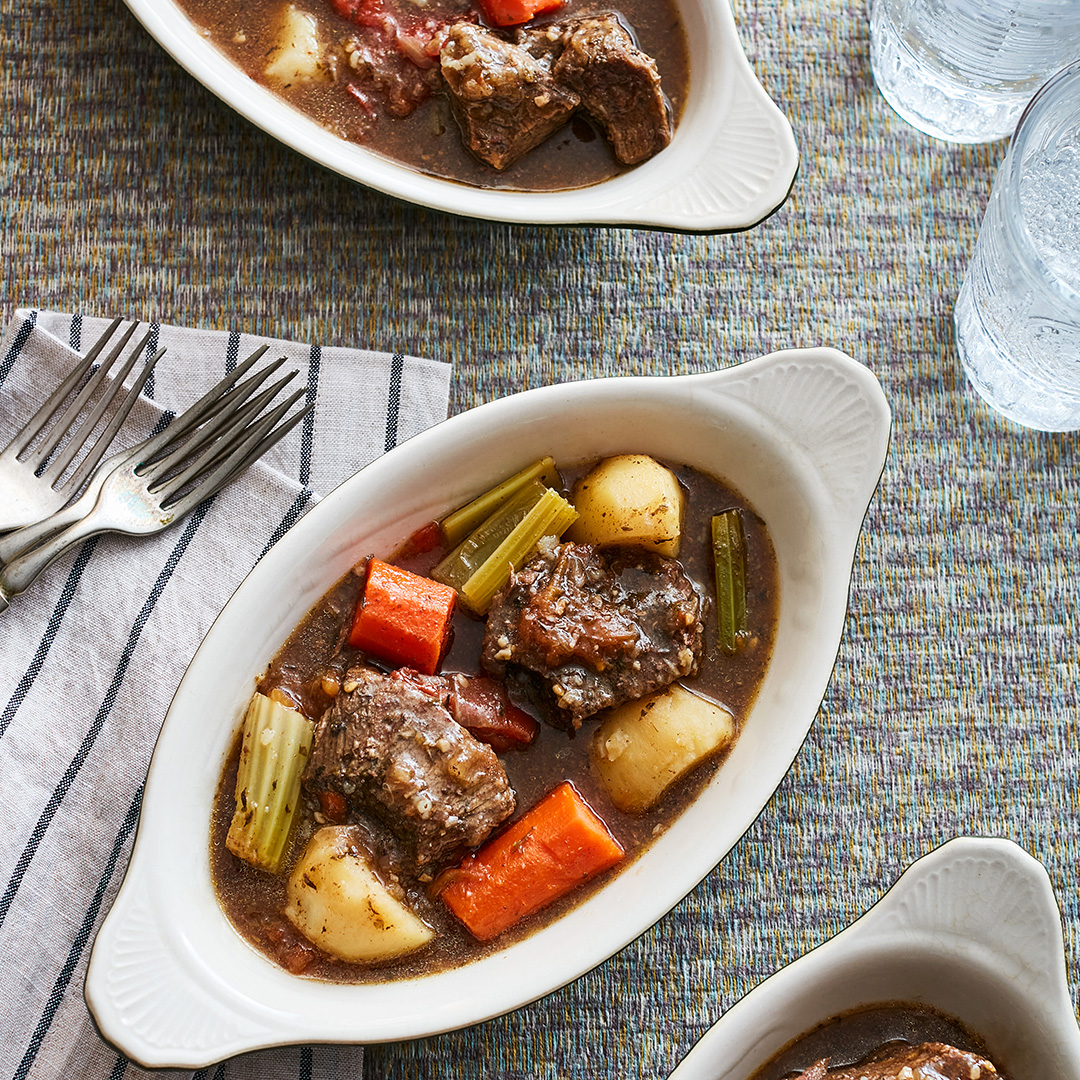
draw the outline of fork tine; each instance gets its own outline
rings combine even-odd
[[[223,413],[167,458],[154,463],[154,469],[161,479],[153,481],[147,489],[152,492],[179,490],[186,482],[211,466],[231,449],[249,428],[249,422],[259,415],[262,410],[298,372],[294,371],[271,385],[233,414]],[[182,466],[182,470],[174,475],[168,475],[175,469]]]
[[[10,452],[14,457],[22,452],[45,426],[49,419],[90,370],[108,340],[123,320],[116,317],[75,369],[69,374],[4,450],[5,455]]]
[[[161,356],[166,352],[166,347],[161,347],[149,358],[104,432],[69,479],[62,484],[62,489],[74,492],[80,489],[102,457],[138,399],[145,384]],[[141,350],[137,348],[116,378],[116,385],[122,385]]]
[[[86,426],[76,427],[76,422],[83,409],[107,377],[109,371],[139,324],[134,322],[125,332],[119,341],[53,427],[48,437],[26,460],[27,467],[36,471],[56,449],[65,433],[71,436],[65,449],[41,475],[58,477],[93,429]],[[144,346],[149,337],[149,331],[136,350],[136,354]],[[57,462],[64,462],[60,468],[56,467]],[[70,456],[63,460],[70,451]]]
[[[69,441],[43,471],[41,476],[59,478],[121,394],[126,394],[124,382],[138,358],[142,355],[151,335],[149,330],[134,348],[92,411],[72,432]],[[89,453],[95,462],[107,449],[120,426],[111,422],[94,442]],[[98,370],[93,381],[102,380],[120,351],[121,344]],[[121,423],[133,404],[121,402]],[[158,350],[149,362],[152,367],[164,352],[164,348]]]
[[[260,458],[276,443],[313,411],[313,405],[309,404],[291,417],[284,421],[258,441],[247,454],[237,462],[232,470],[221,482],[215,490],[218,490]],[[290,398],[289,405],[305,395],[307,391],[298,391]],[[202,492],[202,498],[208,497],[206,492]]]
[[[209,420],[185,441],[174,440],[175,444],[163,447],[153,461],[144,461],[136,470],[138,474],[164,478],[201,452],[204,447],[214,443],[219,447],[235,437],[251,418],[259,413],[262,409],[297,372],[285,376],[250,400],[244,400],[278,365],[273,364],[231,391],[225,404],[209,414]]]
[[[284,422],[272,431],[259,443],[248,454],[237,466],[234,472],[226,481],[246,468],[257,460],[278,441],[313,411],[314,406],[309,404],[299,412]],[[303,392],[294,395],[294,399],[299,398]]]
[[[181,496],[171,503],[165,501],[162,507],[177,516],[185,514],[193,507],[220,490],[296,426],[311,410],[313,406],[309,405],[270,431],[263,421],[217,466],[211,474],[199,481],[197,487]],[[295,392],[289,399],[267,416],[275,422],[300,398],[307,393],[302,389]]]
[[[192,464],[179,475],[169,478],[152,490],[157,494],[163,507],[170,505],[170,501],[190,483],[203,484],[197,478],[208,469],[213,469],[216,476],[222,465],[229,464],[232,468],[243,458],[306,391],[301,388],[250,426],[238,432],[232,432],[208,450],[202,458]]]
[[[283,360],[275,362],[242,383],[237,383],[267,350],[269,346],[263,345],[170,423],[162,432],[148,440],[144,447],[144,455],[140,467],[151,461],[179,438],[200,424],[216,415],[239,398],[243,401]]]
[[[222,397],[218,406],[207,410],[205,419],[209,420],[225,409],[238,407],[265,382],[268,377],[278,370],[285,361],[286,357],[280,357],[232,388],[229,392]]]

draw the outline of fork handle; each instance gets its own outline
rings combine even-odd
[[[82,497],[74,503],[42,520],[0,536],[0,564],[10,564],[22,553],[28,551],[41,543],[44,539],[84,517],[94,505],[98,492],[94,490],[90,498]]]
[[[98,518],[83,517],[33,548],[23,552],[0,569],[0,612],[5,611],[11,599],[25,591],[46,568],[72,546],[94,535],[107,530],[108,526]]]
[[[131,454],[141,449],[144,444],[140,443],[136,447],[115,454],[102,463],[93,473],[89,483],[77,500],[40,521],[0,535],[0,567],[11,562],[20,554],[38,545],[46,538],[87,515],[94,509],[99,495],[114,471],[130,458]]]

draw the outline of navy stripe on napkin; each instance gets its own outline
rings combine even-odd
[[[388,451],[396,447],[398,438],[398,432],[402,379],[404,367],[404,355],[396,352],[392,357],[386,430],[384,449]]]
[[[314,445],[315,405],[317,398],[321,365],[321,348],[317,345],[310,348],[307,385],[305,403],[310,410],[304,420],[302,429],[300,470],[298,480],[305,489],[310,485]]]
[[[117,866],[120,856],[133,832],[138,821],[144,787],[140,785],[124,819],[73,944],[57,978],[23,1058],[13,1076],[13,1080],[23,1080],[27,1076],[61,1003],[79,961],[91,937],[107,889]]]
[[[37,316],[37,310],[32,310],[25,321],[16,333],[8,352],[0,363],[0,387],[4,383],[18,359],[20,354],[31,334],[36,324]]]
[[[112,710],[145,625],[191,541],[212,505],[214,496],[198,506],[185,524],[181,539],[174,548],[157,579],[132,628],[104,700],[92,724],[75,755],[46,804],[16,865],[0,902],[0,928],[5,920],[28,868],[63,800],[86,760]]]

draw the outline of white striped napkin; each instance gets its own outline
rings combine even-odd
[[[324,493],[375,457],[446,416],[450,366],[409,356],[271,341],[267,359],[284,355],[299,368],[315,413],[235,482],[173,529],[142,540],[105,535],[88,541],[54,565],[0,617],[0,950],[0,1069],[11,1078],[118,1079],[144,1073],[98,1037],[82,997],[83,980],[92,939],[120,884],[138,817],[143,781],[160,724],[188,660],[221,607],[262,554]],[[86,350],[107,324],[103,320],[20,309],[0,342],[0,446],[5,445],[74,363],[74,350]],[[168,347],[141,399],[124,427],[127,443],[145,437],[166,409],[186,408],[265,338],[152,325],[150,348]],[[361,1077],[364,1059],[360,1048],[296,1047],[250,1054],[194,1074],[209,1080]]]

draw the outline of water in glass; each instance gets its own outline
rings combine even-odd
[[[981,142],[1010,136],[1025,105],[1050,75],[1080,55],[1080,0],[870,0],[871,62],[876,83],[883,96],[904,119],[926,133],[955,142]]]
[[[956,303],[955,321],[958,350],[969,379],[981,395],[1000,412],[1027,426],[1048,430],[1080,430],[1080,66],[1078,62],[1058,75],[1040,91],[1023,117],[997,176],[972,260]]]

